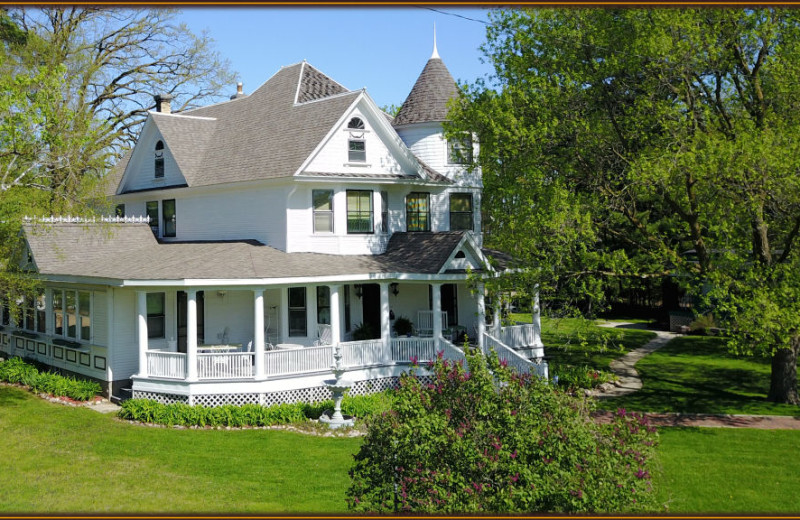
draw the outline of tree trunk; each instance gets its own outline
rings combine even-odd
[[[797,366],[798,346],[800,343],[800,338],[796,337],[793,340],[790,348],[777,350],[772,358],[771,369],[771,383],[767,399],[773,402],[800,405],[800,398],[798,398],[797,385]]]

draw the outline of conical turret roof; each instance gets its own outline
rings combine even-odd
[[[456,97],[458,91],[456,83],[445,65],[434,48],[434,53],[428,61],[392,123],[395,127],[414,123],[435,122],[447,120],[447,103],[452,97]]]

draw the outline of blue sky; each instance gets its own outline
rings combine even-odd
[[[365,88],[379,106],[402,104],[432,52],[434,22],[436,26],[438,52],[455,79],[470,82],[491,72],[489,65],[481,63],[479,47],[485,40],[485,24],[465,19],[453,14],[486,21],[488,12],[482,8],[444,7],[421,8],[413,7],[306,7],[294,8],[264,6],[260,7],[207,7],[184,8],[180,17],[194,33],[208,30],[222,56],[228,59],[244,85],[244,93],[250,93],[272,76],[280,67],[305,60],[349,89]],[[231,85],[230,94],[235,93],[235,85]]]

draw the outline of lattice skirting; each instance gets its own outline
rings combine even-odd
[[[164,404],[183,403],[212,407],[226,405],[260,404],[266,406],[281,404],[289,404],[301,402],[314,403],[324,401],[332,398],[330,389],[326,385],[308,388],[265,393],[213,394],[194,395],[190,397],[178,395],[139,391],[133,391],[133,398],[151,399]],[[388,377],[355,382],[347,395],[367,395],[397,388],[399,381],[399,377]],[[418,379],[427,384],[433,381],[432,376],[422,376]]]
[[[165,404],[184,403],[188,403],[188,397],[183,395],[167,394],[153,392],[137,391],[136,390],[132,392],[132,397],[135,399],[147,399],[156,401]]]

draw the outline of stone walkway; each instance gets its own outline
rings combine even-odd
[[[785,429],[800,430],[800,417],[759,415],[668,413],[644,413],[655,426],[716,427],[771,429]],[[642,385],[634,366],[641,358],[663,347],[679,334],[665,331],[651,330],[658,336],[643,346],[610,363],[610,368],[620,378],[614,385],[601,390],[596,390],[587,394],[602,399],[616,397],[632,393],[641,389]],[[602,327],[647,329],[646,324],[638,324],[623,322],[608,322],[597,324]],[[598,420],[604,422],[611,421],[614,411],[597,411],[592,415]]]
[[[634,366],[643,357],[661,348],[674,338],[680,335],[668,331],[651,330],[658,336],[643,346],[628,353],[624,356],[610,363],[611,371],[620,379],[612,385],[596,389],[588,394],[602,399],[617,397],[632,393],[642,388],[642,383]],[[622,322],[607,322],[598,324],[599,326],[613,328],[631,328],[647,330],[647,325]]]

